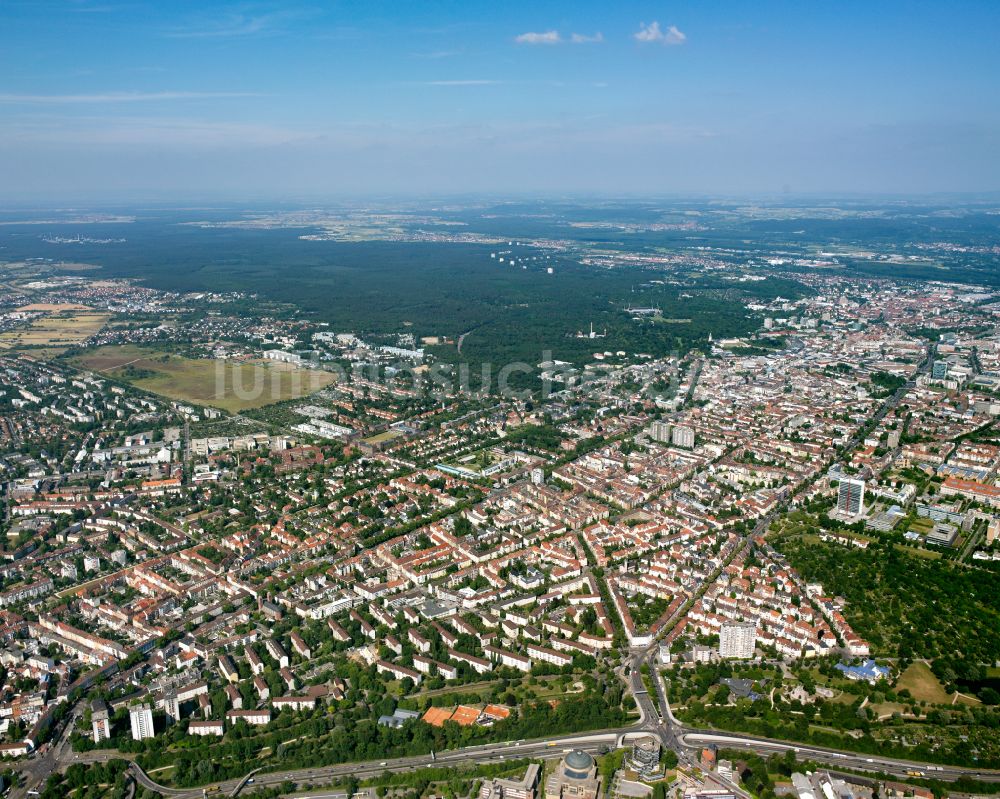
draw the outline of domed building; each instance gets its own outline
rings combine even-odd
[[[545,799],[596,799],[600,790],[600,779],[597,775],[597,767],[593,756],[577,748],[565,755],[556,771],[546,780],[545,791]]]

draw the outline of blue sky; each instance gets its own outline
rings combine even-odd
[[[635,194],[910,193],[1000,190],[1000,2],[978,2],[649,2],[476,2],[385,2],[233,3],[126,0],[0,0],[0,196],[8,201],[50,199],[305,197],[466,192]]]

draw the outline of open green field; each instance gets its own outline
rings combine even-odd
[[[81,305],[37,304],[24,307],[18,310],[39,312],[45,314],[21,328],[0,334],[0,349],[16,349],[26,347],[40,347],[63,348],[80,344],[102,329],[109,319],[109,314],[96,311]]]
[[[111,346],[94,349],[72,359],[72,363],[77,367],[129,382],[139,388],[174,400],[215,407],[233,413],[306,396],[332,383],[335,376],[326,372],[296,368],[287,364],[264,362],[236,363],[211,359],[193,359],[135,346]]]
[[[934,521],[928,518],[922,517],[914,518],[909,525],[909,530],[925,535],[933,529],[934,525]]]
[[[387,442],[403,436],[403,433],[395,429],[391,429],[365,439],[364,438],[365,443],[375,445]]]
[[[942,558],[942,553],[936,551],[924,549],[917,547],[907,546],[903,544],[894,544],[897,550],[906,554],[925,559],[936,560]]]
[[[952,696],[948,694],[927,664],[921,661],[913,661],[900,676],[895,686],[896,690],[908,689],[915,700],[938,704],[951,704]]]

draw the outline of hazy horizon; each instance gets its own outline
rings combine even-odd
[[[995,206],[1000,200],[1000,191],[881,193],[776,192],[770,193],[705,193],[687,192],[670,194],[579,191],[562,193],[471,191],[466,192],[417,194],[403,191],[365,194],[359,193],[330,194],[234,193],[211,195],[200,191],[168,193],[157,195],[134,192],[105,197],[64,194],[58,196],[11,198],[0,193],[0,213],[21,214],[33,212],[173,212],[205,210],[225,212],[320,210],[340,211],[395,208],[416,212],[446,205],[467,208],[526,204],[609,205],[662,205],[677,210],[686,206],[699,207],[744,205],[779,208],[820,208],[827,206],[848,209],[853,206],[864,208],[903,208]]]

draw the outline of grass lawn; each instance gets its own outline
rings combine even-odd
[[[511,681],[509,688],[517,697],[519,702],[553,698],[582,693],[583,689],[582,684],[578,685],[579,675],[574,675],[569,684],[564,687],[561,683],[561,675],[541,675]],[[491,681],[480,681],[478,682],[414,692],[408,697],[415,699],[453,694],[461,694],[480,693],[488,695],[493,685]],[[528,679],[532,680],[532,684],[528,685]]]
[[[395,429],[391,429],[366,439],[365,442],[373,445],[378,444],[398,438],[405,434]]]
[[[954,695],[954,704],[961,704],[969,706],[977,706],[982,704],[981,700],[972,695],[957,692]]]
[[[857,698],[855,694],[843,691],[839,691],[834,696],[826,701],[827,701],[839,704],[852,704]]]
[[[921,661],[914,661],[900,676],[895,687],[897,691],[906,688],[916,700],[939,704],[952,704],[952,695],[948,694],[938,679],[933,673],[927,664]]]
[[[913,519],[909,526],[909,530],[923,534],[930,532],[934,526],[934,522],[932,519],[924,517],[920,517]]]
[[[895,546],[900,552],[930,560],[936,560],[942,558],[942,553],[935,551],[914,547],[911,547],[901,544],[896,544]]]
[[[454,693],[475,693],[481,691],[489,691],[494,684],[490,681],[480,681],[478,682],[455,686],[447,686],[442,688],[422,690],[410,694],[409,698],[416,699],[437,696],[442,696]]]
[[[881,720],[891,717],[893,713],[908,714],[909,710],[907,706],[900,703],[888,702],[876,704],[870,704],[869,707],[877,716]]]
[[[74,359],[74,365],[118,379],[125,380],[142,389],[174,400],[215,407],[234,413],[308,395],[333,382],[334,375],[327,372],[297,368],[286,364],[265,362],[239,363],[209,359],[192,359],[134,346],[114,346],[94,349]]]

